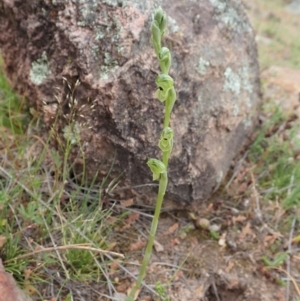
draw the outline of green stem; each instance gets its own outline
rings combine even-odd
[[[167,152],[163,152],[163,156],[162,161],[164,164],[166,168],[166,171],[168,167],[168,163],[170,156],[171,150]]]
[[[134,301],[134,298],[137,291],[140,287],[145,276],[147,267],[151,256],[155,237],[159,219],[161,209],[164,196],[166,191],[168,179],[167,173],[163,173],[160,178],[158,195],[157,198],[155,211],[151,226],[150,233],[145,253],[140,270],[140,272],[136,282],[129,295],[125,300],[126,301]]]
[[[176,92],[173,86],[169,91],[168,94],[167,98],[165,102],[165,111],[164,124],[164,128],[169,126],[171,113],[176,99]]]

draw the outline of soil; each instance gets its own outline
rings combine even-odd
[[[242,301],[281,300],[293,300],[297,289],[290,283],[289,299],[287,299],[287,284],[283,285],[287,278],[286,264],[282,263],[273,267],[267,267],[262,259],[265,255],[271,261],[275,259],[274,254],[271,250],[277,243],[280,247],[275,250],[285,252],[288,248],[288,233],[282,233],[278,231],[276,224],[283,211],[280,207],[265,205],[258,209],[255,198],[254,183],[247,186],[253,192],[247,196],[232,196],[226,200],[221,196],[217,196],[197,211],[190,209],[163,213],[160,219],[155,249],[153,253],[145,282],[154,284],[158,281],[167,285],[166,294],[172,300],[191,300],[215,301],[238,300]],[[144,217],[140,216],[125,232],[121,226],[114,234],[127,238],[124,244],[120,243],[116,251],[126,254],[126,261],[131,261],[137,265],[127,264],[127,268],[134,274],[138,273],[138,264],[142,258],[145,241],[141,236],[141,232],[146,233],[150,227],[149,220],[143,222]],[[291,255],[288,259],[291,268],[289,277],[299,278],[300,264],[299,257]],[[197,226],[206,219],[210,221],[212,227],[220,228],[218,234]],[[115,288],[122,293],[126,293],[129,288],[129,279],[125,277],[126,286],[123,281]],[[144,289],[137,300],[160,300],[158,299],[146,298],[148,289]]]

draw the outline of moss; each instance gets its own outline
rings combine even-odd
[[[30,71],[30,79],[34,84],[38,85],[42,84],[47,77],[51,74],[51,70],[49,68],[49,63],[48,61],[46,52],[44,51],[42,54],[41,58],[37,59],[37,61],[32,63],[32,67]]]

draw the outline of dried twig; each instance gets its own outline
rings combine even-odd
[[[295,288],[297,292],[299,297],[300,297],[300,288],[298,286],[296,281],[287,271],[280,267],[276,267],[272,268],[275,269],[286,274],[290,279],[294,285]]]
[[[246,151],[242,158],[239,161],[236,165],[234,169],[233,175],[232,176],[228,182],[227,183],[225,187],[225,189],[229,189],[228,188],[236,177],[242,166],[242,165],[246,158],[249,152],[250,151]]]
[[[50,252],[62,250],[68,250],[72,249],[83,250],[92,251],[98,253],[107,254],[118,257],[125,258],[124,255],[119,253],[105,250],[97,248],[90,247],[90,244],[71,244],[73,245],[57,246],[45,248],[41,248],[32,252],[15,257],[12,259],[5,261],[5,263],[33,256],[40,253]]]
[[[251,177],[252,183],[252,188],[254,199],[255,199],[256,207],[254,211],[255,213],[255,215],[261,223],[263,223],[262,214],[260,207],[259,199],[259,195],[256,188],[256,182],[253,174],[252,171],[249,171]]]
[[[214,292],[215,296],[217,299],[217,301],[221,301],[219,296],[217,288],[215,282],[214,277],[212,281],[212,285]]]

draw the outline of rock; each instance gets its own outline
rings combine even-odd
[[[219,232],[221,228],[221,226],[216,224],[212,224],[208,226],[208,230],[214,232]]]
[[[209,228],[210,224],[210,221],[208,219],[204,218],[200,218],[196,220],[195,223],[198,228],[205,229]]]
[[[87,175],[93,179],[100,167],[103,173],[108,171],[113,161],[115,175],[124,170],[126,182],[133,185],[151,182],[151,174],[146,165],[147,158],[161,156],[157,145],[162,127],[163,106],[154,97],[155,79],[159,71],[158,64],[150,40],[150,24],[156,1],[132,0],[94,0],[84,1],[58,0],[54,1],[6,0],[0,4],[0,45],[5,63],[6,72],[15,89],[29,98],[30,105],[43,114],[47,129],[51,128],[57,143],[62,144],[63,139],[69,138],[73,145],[71,160],[77,171],[82,168],[82,159],[78,158],[84,153]],[[162,1],[162,7],[169,17],[168,31],[164,38],[164,44],[170,48],[173,58],[170,75],[174,78],[178,97],[172,116],[171,125],[175,133],[175,142],[169,175],[169,197],[182,202],[207,199],[219,185],[226,174],[230,164],[253,129],[256,122],[260,105],[259,71],[253,30],[241,6],[233,0],[186,0]]]
[[[5,272],[1,259],[0,260],[0,301],[32,301],[32,299],[21,290],[18,288],[13,278],[9,273]]]

